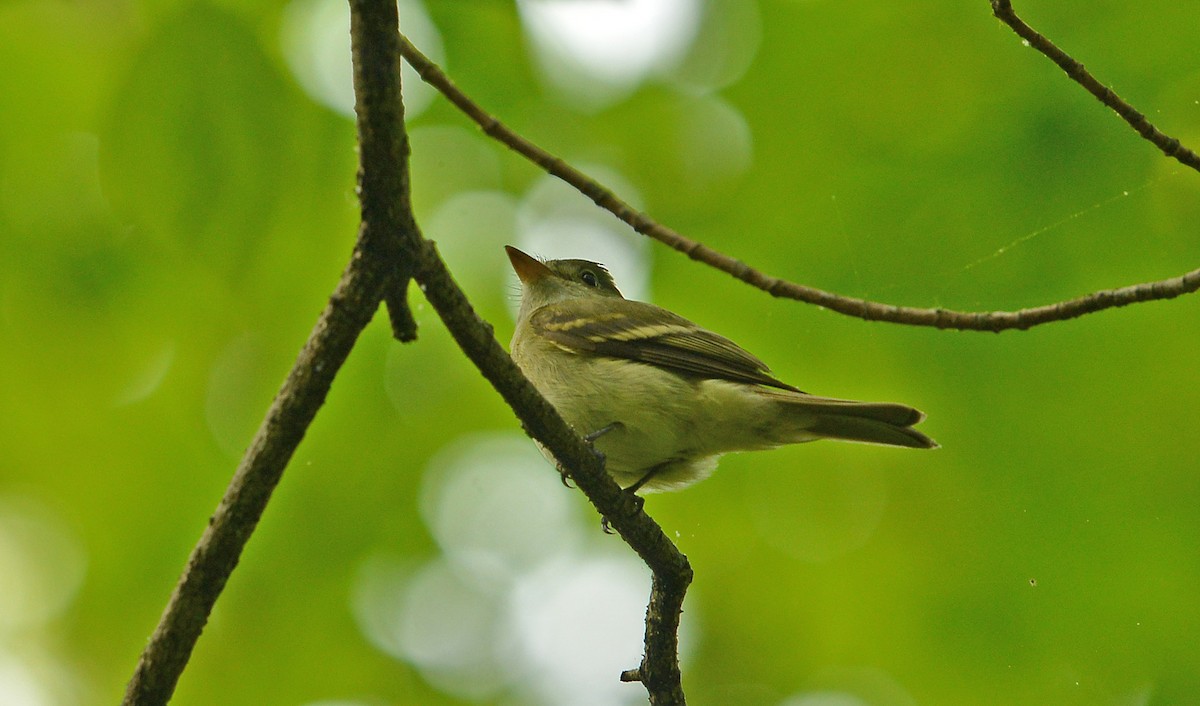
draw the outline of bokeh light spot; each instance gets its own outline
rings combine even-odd
[[[641,663],[644,609],[650,582],[649,570],[633,557],[621,556],[551,564],[522,581],[514,595],[516,632],[530,680],[523,683],[534,686],[543,703],[585,706],[631,703],[645,699],[643,690],[615,680],[616,675]]]
[[[516,218],[516,203],[510,194],[499,191],[486,190],[462,192],[446,200],[425,223],[424,230],[428,237],[438,243],[438,251],[447,262],[459,281],[464,283],[485,282],[496,284],[508,281],[501,275],[508,270],[503,248],[504,244],[515,242]]]
[[[348,3],[338,0],[294,0],[285,8],[281,29],[281,45],[288,64],[302,88],[314,100],[348,117],[354,117],[354,99],[349,28],[350,16]],[[419,0],[398,0],[398,7],[402,31],[428,56],[440,64],[444,60],[441,37]],[[402,67],[402,89],[406,115],[412,118],[422,112],[432,99],[434,90],[422,82],[414,70],[406,62]]]
[[[450,444],[429,463],[420,512],[443,553],[427,560],[370,556],[363,563],[351,601],[362,630],[377,648],[416,667],[429,683],[448,694],[476,700],[508,695],[522,704],[616,706],[645,700],[644,689],[617,681],[617,674],[640,663],[644,616],[650,580],[647,568],[600,532],[597,519],[587,528],[576,509],[578,496],[566,490],[529,440],[515,435],[471,435]],[[680,633],[685,648],[690,647],[693,630],[688,621]]]
[[[624,97],[647,77],[657,72],[665,72],[676,65],[692,42],[700,22],[701,6],[698,0],[518,0],[518,8],[545,78],[577,107],[595,109]]]
[[[78,676],[48,645],[55,644],[52,621],[63,613],[76,597],[85,575],[86,557],[83,549],[57,516],[32,498],[9,496],[0,498],[0,706],[69,706],[82,702],[83,689]]]
[[[462,572],[443,559],[435,559],[415,568],[396,561],[375,557],[365,563],[355,593],[355,611],[368,638],[384,652],[416,666],[426,679],[445,692],[466,698],[479,699],[493,694],[507,682],[497,664],[492,647],[497,637],[501,605],[499,596],[480,590],[481,582],[465,580]]]
[[[86,561],[84,552],[75,539],[51,512],[31,499],[16,497],[0,498],[0,632],[37,626],[58,615],[73,599],[85,574]]]
[[[681,121],[679,137],[679,157],[684,177],[692,182],[691,186],[702,194],[706,190],[716,188],[743,174],[751,165],[753,141],[751,130],[743,115],[735,108],[715,96],[702,96],[685,102],[687,119]]]
[[[513,579],[518,574],[568,551],[581,541],[572,519],[574,513],[570,495],[564,492],[547,463],[528,440],[512,434],[467,436],[434,458],[428,469],[422,495],[422,515],[449,561],[467,566],[474,575],[487,578],[488,582]]]
[[[753,62],[762,39],[762,21],[758,2],[754,0],[707,0],[701,22],[690,51],[674,73],[675,79],[693,92],[707,93],[733,84],[741,79]]]
[[[161,385],[170,370],[175,358],[176,347],[174,341],[165,341],[156,346],[147,344],[148,352],[143,354],[143,362],[123,389],[119,391],[114,400],[114,405],[121,406],[135,403],[150,397]]]

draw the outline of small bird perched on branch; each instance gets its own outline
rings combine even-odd
[[[569,424],[605,456],[607,472],[626,490],[649,492],[679,489],[710,476],[721,453],[764,449],[827,438],[915,448],[937,448],[935,441],[912,427],[925,417],[920,411],[902,404],[851,401],[810,395],[773,377],[765,364],[733,342],[658,306],[623,298],[608,271],[598,263],[576,259],[540,261],[509,245],[506,252],[522,284],[521,304],[511,347],[512,357],[532,383]]]

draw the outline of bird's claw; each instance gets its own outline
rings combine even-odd
[[[644,507],[645,499],[639,495],[636,494],[635,490],[625,489],[622,492],[632,500],[632,511],[626,514],[627,517],[632,517],[643,511]],[[612,528],[608,516],[602,517],[601,526],[603,532],[610,535],[615,533]]]
[[[556,468],[560,475],[560,479],[563,485],[569,489],[573,489],[578,486],[572,484],[571,472],[565,466],[556,463]],[[606,465],[606,457],[604,453],[597,450],[593,446],[592,451],[598,458],[602,468]]]
[[[571,482],[571,474],[565,467],[560,464],[556,464],[556,468],[560,475],[560,479],[564,487],[572,490],[574,487]]]

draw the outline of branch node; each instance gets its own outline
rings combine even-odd
[[[406,297],[408,284],[410,280],[409,276],[405,275],[396,278],[385,290],[384,298],[394,339],[403,343],[407,343],[415,341],[417,337],[417,325]]]

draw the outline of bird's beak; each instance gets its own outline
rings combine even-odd
[[[523,284],[531,284],[552,275],[550,269],[540,261],[516,248],[511,246],[504,246],[513,268]]]

